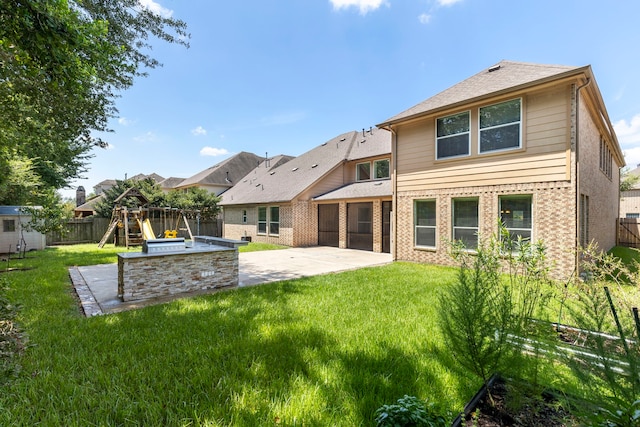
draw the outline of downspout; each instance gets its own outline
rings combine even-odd
[[[392,161],[393,165],[392,184],[392,203],[391,240],[392,260],[394,261],[398,260],[397,255],[397,210],[398,212],[397,203],[397,134],[391,125],[386,128],[392,133]]]
[[[575,121],[576,125],[575,134],[575,145],[576,167],[576,195],[575,204],[576,202],[575,216],[576,232],[575,239],[576,245],[575,264],[576,278],[579,273],[580,258],[580,254],[578,249],[580,245],[581,220],[580,209],[580,199],[581,195],[580,190],[580,169],[579,146],[580,123],[579,119],[580,113],[580,90],[587,86],[591,83],[591,79],[587,77],[586,82],[576,88],[576,95],[575,99],[576,105],[576,117]]]

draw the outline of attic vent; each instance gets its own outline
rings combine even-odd
[[[317,164],[314,164],[310,167],[314,168],[318,166]]]
[[[344,137],[340,139],[340,142],[342,142],[346,140],[346,138]]]
[[[275,171],[273,171],[269,173],[271,174],[269,175],[274,175],[275,173]]]
[[[297,167],[295,167],[291,170],[295,172],[296,171],[300,168]]]
[[[324,143],[320,145],[325,146],[327,145],[327,142]]]
[[[259,183],[255,185],[257,186],[255,187],[258,187],[262,184]]]
[[[362,139],[360,142],[361,144],[366,142],[366,139]]]
[[[490,67],[488,70],[488,72],[493,72],[499,70],[501,67],[501,65],[497,65]]]

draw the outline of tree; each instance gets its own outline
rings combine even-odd
[[[640,181],[640,175],[636,174],[632,174],[629,169],[624,169],[621,171],[620,182],[620,190],[621,192],[633,190]]]
[[[218,205],[220,198],[204,189],[195,187],[190,187],[185,190],[172,190],[167,194],[166,203],[168,206],[175,207],[182,210],[186,210],[199,213],[202,219],[208,219],[216,217],[220,209]]]
[[[152,37],[168,42],[188,46],[185,22],[160,15],[145,7],[137,0],[0,0],[0,137],[0,186],[0,190],[8,188],[17,180],[10,165],[21,162],[38,178],[30,202],[34,202],[49,189],[59,189],[84,172],[93,146],[105,147],[108,143],[94,136],[95,132],[109,132],[107,121],[118,113],[115,104],[118,92],[129,88],[137,77],[146,75],[146,69],[158,67],[160,63],[147,53],[151,46],[148,40]],[[0,191],[0,203],[15,204],[15,192]]]

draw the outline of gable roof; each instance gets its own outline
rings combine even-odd
[[[176,188],[181,188],[198,185],[211,185],[231,187],[236,183],[244,176],[256,167],[264,158],[252,153],[243,151],[186,179],[176,186]]]
[[[83,204],[74,208],[74,211],[77,212],[84,211],[89,212],[94,212],[95,210],[95,206],[99,201],[103,200],[105,196],[104,193],[103,193],[87,201]]]
[[[504,91],[512,91],[574,75],[587,72],[589,66],[579,67],[556,65],[548,65],[509,61],[503,60],[497,64],[484,70],[408,109],[388,119],[377,127],[388,126],[403,121],[429,114],[439,110],[473,102],[489,96],[494,96]]]
[[[373,129],[362,137],[362,133],[353,131],[342,134],[283,164],[258,168],[246,176],[232,188],[223,193],[220,205],[232,205],[289,202],[323,178],[329,173],[352,158],[357,159],[377,155],[383,150],[385,155],[391,152],[391,133],[381,129]],[[363,144],[359,151],[353,146],[357,143]],[[380,144],[383,148],[375,147]]]
[[[163,180],[158,183],[162,189],[172,189],[182,183],[185,179],[185,178],[174,177],[170,177]]]

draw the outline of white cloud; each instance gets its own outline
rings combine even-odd
[[[192,135],[197,136],[202,136],[207,134],[207,131],[201,126],[199,126],[191,130]]]
[[[138,0],[141,6],[146,9],[157,15],[161,16],[165,18],[170,18],[173,14],[173,10],[168,9],[164,7],[158,3],[153,0]]]
[[[136,142],[151,142],[156,140],[157,138],[154,132],[149,131],[142,135],[137,136],[132,139]]]
[[[335,10],[339,10],[351,7],[357,7],[363,15],[370,11],[378,9],[382,4],[386,4],[386,0],[330,0]]]
[[[634,168],[640,164],[640,114],[636,114],[630,121],[623,119],[613,124],[615,131],[624,154],[627,167]]]
[[[118,123],[123,126],[128,126],[134,123],[135,122],[131,120],[126,118],[127,117],[122,117],[118,118]]]
[[[429,23],[431,19],[431,15],[427,14],[428,13],[424,13],[420,15],[419,14],[418,19],[421,24],[427,24]]]
[[[438,5],[443,6],[450,6],[457,3],[461,2],[463,0],[437,0]]]
[[[207,147],[203,147],[200,151],[200,155],[203,156],[212,156],[214,157],[229,154],[229,150],[222,148],[216,148],[205,146]]]

